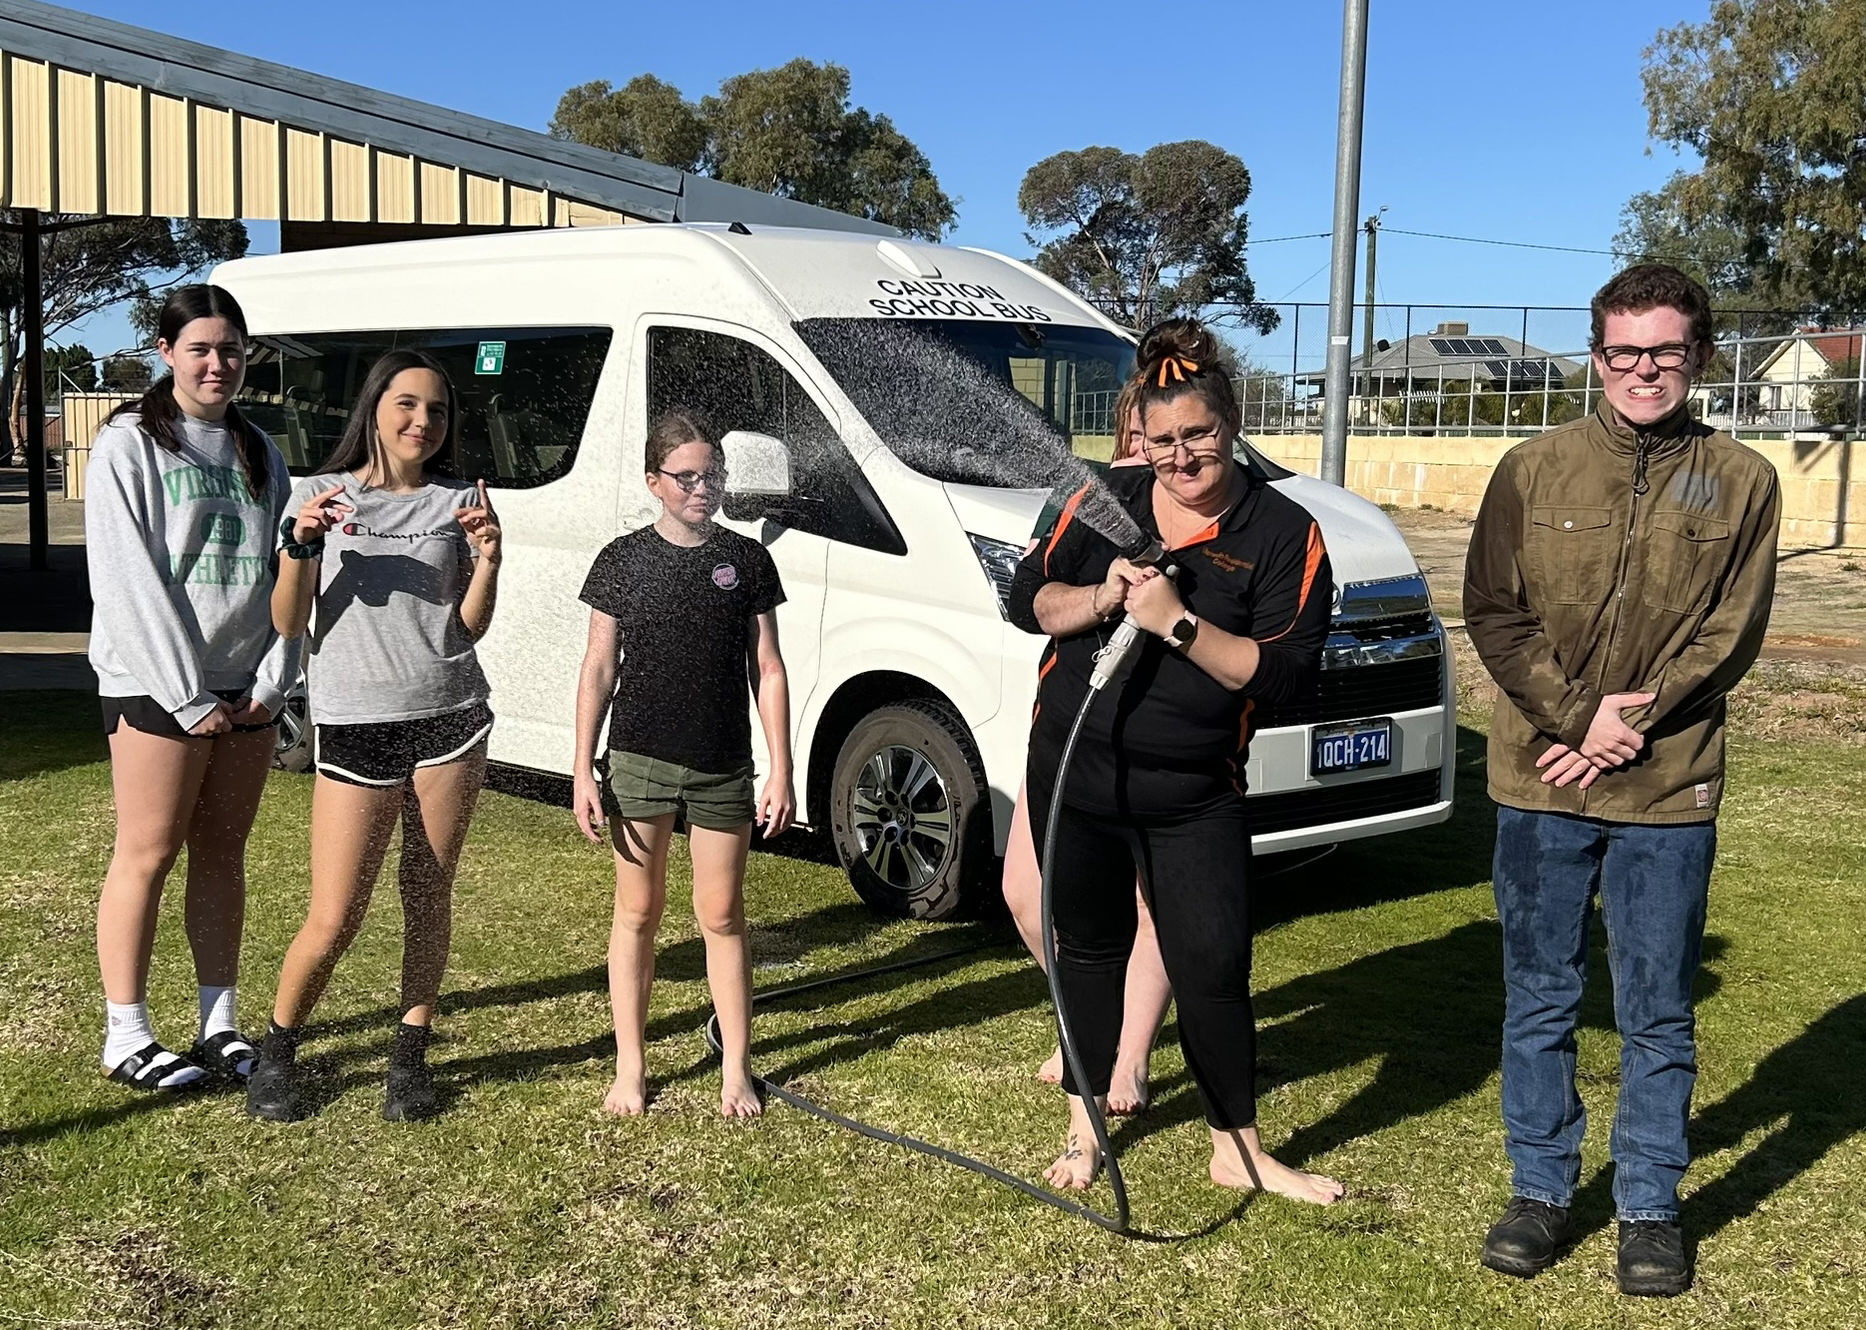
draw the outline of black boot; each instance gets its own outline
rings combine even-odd
[[[426,1063],[426,1051],[430,1036],[428,1027],[402,1023],[398,1027],[389,1067],[382,1116],[389,1121],[410,1121],[432,1117],[440,1110],[432,1073]]]
[[[1681,1227],[1675,1222],[1649,1220],[1623,1221],[1619,1223],[1617,1270],[1618,1287],[1623,1294],[1635,1296],[1673,1296],[1683,1293],[1690,1284],[1689,1269]]]
[[[1491,1227],[1485,1239],[1481,1259],[1483,1266],[1518,1277],[1529,1277],[1549,1267],[1554,1261],[1568,1234],[1568,1209],[1517,1195],[1512,1198],[1499,1221]]]
[[[273,1021],[260,1043],[258,1060],[249,1075],[246,1085],[248,1115],[256,1119],[278,1122],[294,1122],[303,1116],[299,1099],[298,1071],[295,1060],[300,1031],[281,1027]]]

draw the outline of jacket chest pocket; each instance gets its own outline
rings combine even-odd
[[[1618,559],[1621,532],[1609,507],[1539,506],[1533,508],[1524,546],[1525,588],[1530,604],[1599,604],[1610,596]]]
[[[1654,511],[1642,580],[1644,600],[1653,607],[1676,613],[1691,613],[1703,608],[1728,561],[1730,529],[1727,520],[1683,510]]]

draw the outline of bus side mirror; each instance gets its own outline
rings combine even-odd
[[[785,497],[792,493],[788,448],[782,440],[764,433],[734,430],[721,439],[721,449],[727,470],[727,495],[735,497]]]

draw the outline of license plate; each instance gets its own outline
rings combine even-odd
[[[1314,727],[1312,731],[1311,776],[1317,776],[1390,765],[1392,756],[1392,721],[1386,717],[1336,725]]]

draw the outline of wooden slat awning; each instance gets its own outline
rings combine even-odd
[[[637,221],[735,221],[895,234],[893,229],[861,219],[172,37],[30,0],[9,0],[0,16],[0,208],[34,208],[50,213],[260,219],[297,223],[496,227],[598,225]]]

